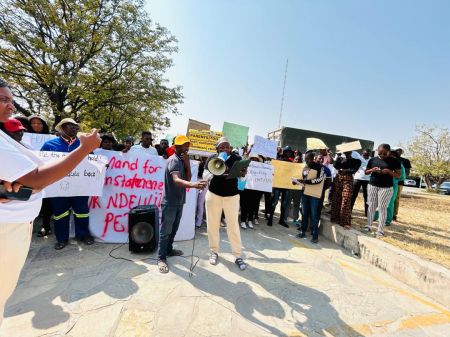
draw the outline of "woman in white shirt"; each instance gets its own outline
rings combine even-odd
[[[60,160],[43,165],[39,158],[32,152],[0,130],[0,156],[1,160],[0,171],[0,182],[9,191],[18,191],[21,186],[31,187],[35,191],[28,201],[12,201],[5,199],[0,199],[0,326],[2,321],[5,303],[14,290],[21,270],[24,264],[29,248],[31,237],[32,222],[38,214],[42,203],[42,194],[40,190],[46,186],[64,177],[69,173],[92,151],[100,145],[100,139],[96,130],[86,136],[80,136],[81,144],[79,148]],[[7,83],[0,79],[0,123],[6,122],[12,115],[15,109],[12,94]]]

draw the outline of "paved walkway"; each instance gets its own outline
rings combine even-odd
[[[195,243],[195,253],[200,259],[191,278],[189,274],[190,258],[169,258],[170,273],[166,275],[159,274],[153,260],[138,261],[155,255],[131,255],[126,245],[112,252],[114,256],[129,258],[132,262],[110,258],[108,253],[118,245],[98,244],[88,247],[73,242],[61,252],[52,249],[54,238],[34,240],[18,286],[7,306],[0,336],[10,337],[53,336],[91,337],[118,336],[167,336],[171,337],[230,336],[234,337],[281,336],[448,336],[450,329],[450,311],[395,280],[382,271],[352,256],[325,240],[316,245],[295,238],[296,230],[275,225],[271,228],[262,223],[253,230],[242,231],[242,236],[249,268],[241,272],[233,262],[224,229],[221,229],[223,252],[217,266],[210,266],[207,259],[207,237],[204,229],[198,231]],[[178,247],[188,255],[192,249],[192,241],[178,243]]]

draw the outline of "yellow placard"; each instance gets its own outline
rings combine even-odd
[[[219,139],[219,138],[223,136],[223,132],[217,132],[205,130],[199,131],[200,130],[189,129],[189,138],[191,143],[190,146],[190,150],[207,152],[212,153],[216,153],[215,145]]]
[[[275,188],[282,188],[287,189],[298,190],[302,189],[302,185],[293,185],[291,178],[301,179],[302,175],[303,167],[304,169],[305,164],[301,163],[294,163],[285,161],[273,160],[272,159],[271,163],[274,167],[274,171],[273,186]]]

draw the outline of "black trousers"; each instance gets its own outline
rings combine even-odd
[[[367,193],[369,181],[365,180],[356,180],[356,178],[353,182],[353,188],[351,204],[351,208],[353,211],[354,204],[358,196],[361,186],[363,190],[363,191],[365,214],[367,217],[368,206],[367,199],[368,193]]]
[[[240,192],[240,198],[241,218],[241,222],[253,221],[257,217],[260,199],[261,199],[262,192],[254,190],[249,190],[245,189],[245,190]]]

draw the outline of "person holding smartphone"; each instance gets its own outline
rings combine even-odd
[[[401,164],[399,160],[390,156],[390,144],[381,144],[378,148],[378,156],[371,158],[368,163],[366,169],[365,174],[371,174],[368,190],[368,211],[367,224],[364,230],[370,233],[375,213],[378,207],[379,213],[379,223],[376,235],[378,237],[384,236],[383,228],[386,224],[387,214],[387,207],[393,194],[394,178],[400,178],[401,172]]]
[[[0,164],[0,182],[9,193],[19,192],[22,186],[32,188],[34,192],[28,200],[23,201],[0,198],[0,273],[1,277],[0,296],[0,326],[3,318],[4,305],[16,286],[19,276],[27,255],[31,239],[32,222],[37,216],[41,207],[42,198],[41,189],[63,178],[69,173],[92,151],[100,145],[100,139],[95,128],[91,134],[80,137],[80,147],[65,157],[53,162],[44,164],[34,153],[12,139],[2,131],[0,126],[0,153],[2,160],[7,161],[8,165]],[[7,122],[14,112],[14,100],[8,84],[0,79],[0,124]]]

